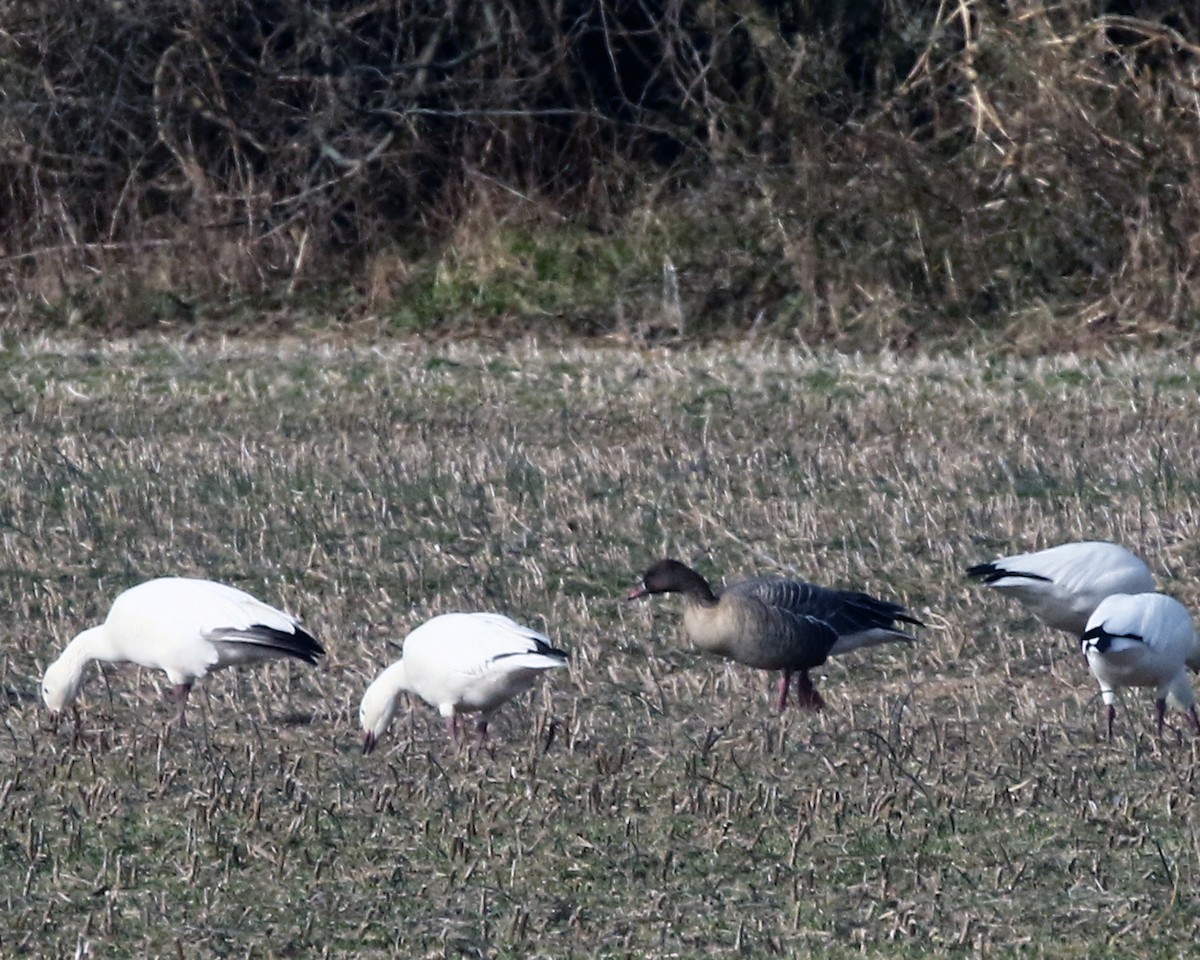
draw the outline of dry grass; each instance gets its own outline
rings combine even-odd
[[[1200,745],[1174,730],[1157,743],[1147,696],[1127,696],[1114,743],[1099,740],[1099,702],[1072,644],[960,579],[966,563],[1081,536],[1115,537],[1146,554],[1170,593],[1197,604],[1198,371],[1168,356],[1032,362],[806,355],[778,350],[654,352],[428,347],[82,345],[42,342],[0,356],[3,457],[0,672],[6,694],[0,780],[4,956],[630,956],[765,955],[1182,956],[1200,936],[1200,850],[1195,771]],[[49,730],[36,698],[39,669],[124,586],[162,572],[203,575],[239,584],[302,615],[331,650],[323,669],[274,668],[212,677],[198,700],[207,722],[171,731],[162,677],[125,668],[94,675],[83,697],[84,739]],[[774,713],[763,675],[691,654],[677,645],[677,603],[619,601],[643,566],[670,552],[717,576],[784,570],[901,598],[931,624],[919,646],[848,657],[824,669],[825,714]],[[358,756],[354,726],[359,694],[408,629],[434,612],[497,608],[544,627],[575,655],[570,670],[500,715],[493,754],[454,755],[429,710],[406,708],[376,757]]]
[[[0,323],[26,330],[133,332],[146,329],[301,330],[355,321],[398,333],[505,330],[509,335],[593,336],[649,326],[731,337],[750,330],[848,350],[989,342],[1032,353],[1132,343],[1148,348],[1197,343],[1200,305],[1200,103],[1196,71],[1200,23],[1176,4],[1094,0],[890,0],[886,3],[634,3],[594,0],[572,13],[527,0],[453,6],[345,0],[333,14],[321,3],[242,0],[220,6],[177,0],[138,5],[97,0],[37,0],[0,7]]]

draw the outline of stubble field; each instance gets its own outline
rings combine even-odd
[[[1113,742],[1103,739],[1098,693],[1073,642],[961,578],[966,564],[1074,538],[1115,538],[1146,556],[1165,590],[1195,608],[1200,450],[1200,371],[1167,354],[1093,361],[850,357],[750,347],[662,351],[462,345],[358,347],[292,343],[91,345],[42,341],[9,347],[0,357],[0,602],[0,711],[0,957],[401,957],[987,956],[1185,956],[1200,939],[1200,819],[1195,771],[1200,747],[1174,715],[1162,742],[1154,736],[1149,692],[1124,697]],[[41,668],[125,586],[165,573],[228,581],[301,616],[330,652],[319,670],[283,664],[214,676],[194,694],[189,728],[175,730],[163,675],[130,667],[94,669],[81,701],[82,725],[51,728],[37,696]],[[754,572],[791,574],[900,599],[929,624],[918,645],[861,651],[820,668],[825,713],[775,712],[765,674],[701,656],[680,645],[678,598],[622,601],[644,567],[665,554],[686,560],[717,581]],[[373,757],[358,753],[357,699],[409,629],[436,612],[499,610],[540,628],[573,654],[572,664],[496,717],[490,751],[453,750],[434,711],[408,704]]]

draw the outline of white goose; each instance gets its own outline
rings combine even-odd
[[[42,698],[54,716],[73,703],[83,685],[87,664],[93,660],[136,664],[165,671],[173,686],[180,724],[184,726],[184,709],[192,685],[216,669],[290,656],[314,665],[326,651],[294,618],[233,587],[211,581],[186,578],[158,578],[130,588],[115,597],[105,622],[79,633],[46,670],[42,680]]]
[[[1195,706],[1195,696],[1184,669],[1186,664],[1200,655],[1191,616],[1181,603],[1160,593],[1116,594],[1103,599],[1091,616],[1081,637],[1081,646],[1092,673],[1098,681],[1107,711],[1108,734],[1111,739],[1115,712],[1116,691],[1122,687],[1149,686],[1156,688],[1156,716],[1158,734],[1162,733],[1167,702],[1186,712],[1196,733],[1200,735],[1200,723]]]
[[[1084,630],[1092,613],[1104,598],[1117,593],[1134,594],[1152,592],[1156,589],[1152,573],[1144,561],[1119,544],[1101,541],[1064,543],[1038,552],[1017,555],[975,565],[966,570],[966,575],[1017,599],[1045,624],[1078,636]]]
[[[480,712],[476,730],[481,741],[486,738],[488,719],[501,705],[529,688],[542,672],[567,665],[569,654],[550,645],[547,637],[502,615],[481,612],[440,614],[417,627],[404,639],[402,659],[385,668],[365,691],[360,707],[363,753],[368,755],[391,724],[401,692],[412,693],[438,709],[452,738],[458,735],[457,714]]]

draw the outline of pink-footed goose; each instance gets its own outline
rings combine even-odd
[[[733,583],[716,592],[702,575],[677,560],[665,559],[653,564],[629,595],[630,600],[658,593],[684,594],[684,628],[691,642],[698,648],[759,669],[782,671],[778,701],[780,711],[785,708],[793,675],[797,678],[796,692],[799,705],[812,710],[822,710],[824,703],[807,672],[825,662],[828,656],[894,641],[913,641],[916,637],[895,627],[896,621],[923,627],[902,605],[853,591],[836,590],[801,581],[772,577],[756,577]]]

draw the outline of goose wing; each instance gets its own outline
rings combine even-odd
[[[1192,656],[1195,648],[1195,634],[1191,617],[1186,608],[1174,599],[1158,593],[1144,593],[1135,595],[1115,594],[1103,600],[1092,615],[1081,638],[1081,646],[1085,654],[1091,651],[1110,656],[1135,650],[1163,658],[1169,662],[1178,661],[1180,667]]]
[[[861,592],[836,590],[801,581],[778,578],[753,578],[730,587],[730,591],[752,596],[776,608],[798,616],[813,618],[827,624],[839,637],[874,630],[893,630],[896,620],[920,626],[921,622],[907,613],[906,609],[900,604],[879,599]]]
[[[404,642],[404,660],[410,688],[427,701],[443,710],[491,709],[526,688],[541,671],[567,665],[568,652],[553,647],[544,635],[502,615],[489,613],[452,613],[434,617],[411,632]]]
[[[201,626],[199,632],[214,642],[264,648],[275,654],[292,656],[314,665],[326,651],[312,634],[302,627],[297,619],[234,587],[207,581],[187,581],[203,585],[203,597],[197,597],[196,615]]]
[[[1104,595],[1118,593],[1134,594],[1154,591],[1153,574],[1143,560],[1121,545],[1105,541],[1083,541],[1062,544],[1040,551],[1012,556],[974,565],[966,570],[967,576],[999,588],[1026,586],[1040,582],[1057,584],[1063,590]]]
[[[762,625],[760,632],[764,637],[777,636],[781,645],[789,646],[806,653],[805,659],[811,659],[814,666],[822,663],[838,639],[837,627],[827,617],[819,595],[823,590],[811,584],[779,578],[752,578],[729,586],[722,593],[758,601],[768,622]]]
[[[470,662],[484,669],[493,665],[501,665],[508,669],[517,665],[543,669],[565,664],[570,657],[566,651],[554,647],[547,636],[504,615],[486,612],[450,614],[437,618],[441,630],[456,637],[456,643],[462,651],[464,665]]]

